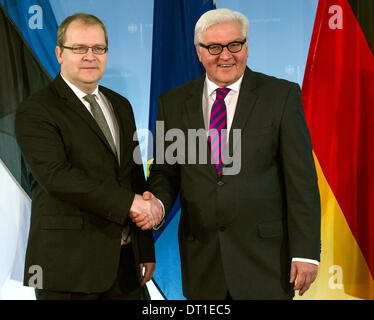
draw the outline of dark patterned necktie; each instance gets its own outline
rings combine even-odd
[[[218,88],[216,91],[216,99],[212,107],[210,115],[209,135],[208,139],[210,146],[212,161],[216,168],[218,174],[220,177],[222,173],[223,163],[223,150],[226,143],[227,132],[227,112],[225,103],[224,99],[231,90],[227,88]]]
[[[114,142],[114,140],[109,127],[102,110],[96,100],[95,95],[93,95],[89,94],[84,97],[85,100],[89,102],[91,109],[92,114],[98,125],[103,133],[109,144],[112,150],[116,155],[117,153],[116,148]]]

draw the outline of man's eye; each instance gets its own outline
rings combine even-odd
[[[229,45],[231,46],[229,47],[234,49],[240,47],[241,44],[239,43],[232,43]]]
[[[212,50],[220,50],[220,46],[218,45],[211,45],[210,48]]]

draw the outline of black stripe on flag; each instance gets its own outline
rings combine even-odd
[[[371,50],[372,54],[374,55],[374,0],[348,0],[349,3],[363,32]]]
[[[14,117],[19,104],[27,97],[45,86],[51,81],[51,78],[45,69],[43,68],[26,42],[17,27],[9,16],[0,2],[0,64],[1,68],[0,81],[0,157],[11,173],[26,192],[30,195],[27,175],[25,163],[22,158],[21,153],[15,138],[14,125]]]

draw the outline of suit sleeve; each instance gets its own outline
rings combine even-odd
[[[155,158],[150,172],[150,176],[147,182],[147,189],[151,191],[163,204],[165,209],[165,215],[164,220],[165,220],[175,201],[180,189],[180,168],[177,163],[172,165],[167,163],[165,158],[161,163],[157,157],[157,153],[164,153],[172,142],[165,141],[165,137],[158,132],[156,128]],[[163,96],[162,94],[159,99],[158,105],[157,120],[158,124],[164,126],[164,132],[166,133],[169,128],[168,127],[167,115],[164,109]],[[164,150],[158,150],[159,146],[161,146],[164,145]],[[160,143],[161,138],[163,142]]]
[[[146,230],[144,231],[136,227],[139,234],[139,257],[141,263],[150,262],[155,262],[155,252],[153,236],[153,232],[150,230]],[[137,194],[143,194],[146,190],[146,183],[142,164],[136,164],[134,161],[132,172],[132,190]],[[134,142],[134,152],[138,153],[134,156],[141,160],[138,139]],[[132,114],[134,124],[135,124],[135,120]]]
[[[63,139],[58,126],[43,105],[36,101],[30,101],[20,106],[16,115],[15,128],[17,141],[34,177],[45,191],[54,197],[75,206],[81,210],[91,212],[115,223],[124,224],[135,195],[133,191],[119,186],[113,177],[107,177],[100,180],[92,177],[84,169],[75,167],[68,161],[64,147]]]
[[[291,86],[284,108],[280,130],[280,137],[281,160],[285,184],[287,204],[287,209],[288,229],[290,244],[290,253],[291,257],[314,259],[319,261],[320,257],[320,225],[321,215],[320,200],[317,177],[313,156],[311,139],[304,115],[302,106],[301,93],[299,86],[295,84]]]

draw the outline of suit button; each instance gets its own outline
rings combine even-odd
[[[223,181],[219,181],[218,180],[217,185],[220,187],[224,186],[224,182]]]
[[[218,229],[222,232],[224,232],[226,229],[226,227],[222,226]]]

